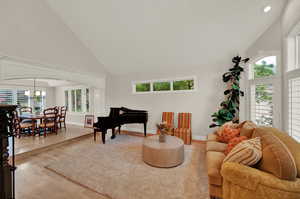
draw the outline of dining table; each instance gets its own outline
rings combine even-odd
[[[41,124],[42,122],[42,118],[43,120],[44,116],[43,114],[27,113],[22,113],[20,116],[21,123],[23,120],[27,120],[27,119],[32,121],[32,135],[34,135],[36,130],[37,124],[37,122],[39,119]]]

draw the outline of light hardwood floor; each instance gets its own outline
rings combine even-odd
[[[82,140],[65,145],[42,153],[37,155],[18,160],[17,161],[16,182],[16,198],[19,199],[107,199],[107,198],[85,188],[73,183],[66,179],[44,168],[48,163],[59,158],[67,156],[72,153],[76,153],[76,151],[87,145],[96,144],[100,144],[99,140],[95,143],[92,137],[88,138],[85,138]]]
[[[83,138],[81,140],[72,142],[54,149],[50,149],[41,153],[37,155],[28,156],[24,158],[17,160],[16,183],[16,198],[19,199],[108,199],[107,197],[98,194],[90,190],[79,185],[75,184],[68,180],[44,168],[47,165],[51,162],[78,152],[88,146],[102,144],[98,134],[97,140],[95,143],[92,136]],[[199,147],[205,147],[205,144],[194,143],[192,144]]]

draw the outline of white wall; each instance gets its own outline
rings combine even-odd
[[[108,78],[107,87],[108,103],[106,109],[107,111],[111,105],[117,107],[124,106],[133,109],[149,110],[148,132],[152,133],[156,131],[155,124],[161,121],[161,116],[162,112],[175,112],[175,114],[179,112],[192,112],[192,123],[193,139],[205,139],[205,136],[213,130],[208,127],[212,123],[211,116],[218,108],[220,103],[223,98],[223,94],[225,87],[222,81],[222,74],[227,71],[230,65],[231,57],[229,56],[227,60],[220,64],[203,66],[198,68],[206,68],[201,71],[193,72],[187,72],[180,75],[156,75],[150,76],[146,74],[142,74],[127,76],[116,76]],[[196,76],[198,80],[198,89],[196,92],[186,93],[163,93],[159,94],[155,93],[151,94],[132,94],[132,81],[157,79],[182,77],[186,77],[188,76]],[[141,132],[143,132],[143,125],[134,125],[125,125],[125,129]],[[175,120],[177,124],[177,115]]]
[[[44,1],[36,0],[28,0],[24,1],[14,0],[0,0],[0,55],[6,55],[33,62],[46,65],[48,67],[75,72],[86,73],[99,76],[104,75],[105,71],[103,66],[85,46],[81,42],[73,33],[49,7]]]

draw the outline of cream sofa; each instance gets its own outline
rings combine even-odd
[[[207,138],[207,147],[206,151],[207,166],[207,170],[209,181],[209,190],[211,198],[236,199],[300,199],[300,144],[285,133],[273,128],[257,128],[252,130],[254,132],[259,130],[263,132],[264,131],[270,132],[285,144],[290,151],[295,160],[297,168],[297,179],[294,181],[281,180],[276,176],[258,169],[235,163],[227,162],[223,164],[223,161],[225,157],[224,152],[228,144],[217,142],[217,137],[216,133],[209,134]]]

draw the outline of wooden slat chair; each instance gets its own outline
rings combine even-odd
[[[20,109],[19,110],[21,115],[25,113],[29,113],[32,114],[32,107],[20,107]],[[32,123],[32,120],[30,119],[25,119],[20,122],[22,123]]]
[[[192,138],[191,123],[192,114],[190,113],[178,113],[178,128],[175,128],[174,131],[174,135],[177,137],[181,138],[184,142],[186,144],[190,145],[191,143]]]
[[[60,106],[60,112],[58,118],[59,128],[62,128],[62,123],[65,124],[63,125],[66,130],[66,120],[65,122],[66,118],[66,113],[67,109],[66,106],[62,106],[61,108]]]
[[[26,134],[27,131],[29,136],[30,134],[30,132],[33,126],[33,124],[31,123],[24,123],[20,122],[20,117],[19,119],[18,113],[19,112],[15,111],[13,113],[13,127],[15,134],[16,137],[20,138],[22,134]]]
[[[47,129],[49,129],[53,132],[57,134],[57,130],[58,124],[57,120],[58,116],[58,112],[57,108],[49,108],[44,110],[44,117],[42,118],[42,122],[39,126],[39,131],[40,133],[42,128],[43,130],[44,136],[48,135],[47,134]]]
[[[166,122],[167,124],[171,126],[172,130],[169,135],[172,135],[173,137],[174,133],[174,112],[163,112],[162,115],[162,122]],[[157,134],[160,134],[160,132],[158,128],[157,130]]]

